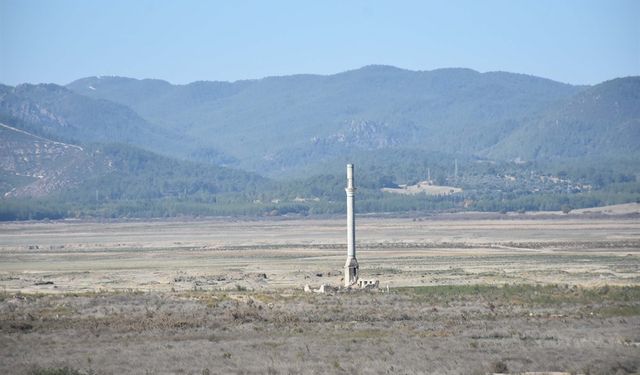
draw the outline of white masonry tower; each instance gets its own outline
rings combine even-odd
[[[349,287],[357,283],[358,279],[358,263],[356,259],[355,244],[355,210],[354,197],[356,188],[354,186],[354,169],[353,164],[347,164],[347,181],[348,181],[346,189],[347,201],[347,234],[348,256],[345,265],[345,270],[344,277],[345,287]]]

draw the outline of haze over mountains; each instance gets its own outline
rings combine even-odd
[[[594,86],[574,86],[528,75],[499,72],[480,73],[469,69],[442,69],[430,71],[410,71],[388,66],[368,66],[363,68],[332,75],[297,75],[232,82],[196,82],[185,85],[174,85],[160,80],[117,77],[90,77],[77,80],[64,87],[52,84],[0,86],[0,122],[46,140],[35,141],[6,127],[2,128],[3,186],[6,192],[18,188],[19,175],[31,176],[30,171],[45,167],[30,165],[24,158],[36,163],[43,155],[35,150],[58,150],[57,160],[64,160],[71,153],[78,154],[78,148],[61,148],[50,142],[63,142],[93,150],[80,158],[95,157],[97,150],[105,150],[103,143],[125,144],[164,155],[151,157],[139,150],[129,148],[127,152],[168,163],[166,156],[205,164],[180,164],[180,170],[213,168],[226,175],[231,169],[208,166],[223,166],[246,171],[234,175],[241,180],[260,181],[253,173],[276,178],[307,177],[335,172],[342,169],[345,160],[366,160],[371,173],[387,174],[399,183],[426,178],[423,168],[416,168],[414,176],[394,174],[392,159],[431,159],[434,171],[442,159],[549,162],[571,160],[586,161],[594,159],[636,161],[640,160],[640,77],[617,78]],[[123,165],[114,152],[111,157],[78,169],[87,177],[104,176],[115,165]],[[157,173],[166,174],[168,169],[152,167]],[[83,180],[76,174],[69,182]],[[42,188],[40,192],[51,192],[55,188]],[[229,191],[229,187],[210,191]]]
[[[225,155],[230,160],[237,160],[236,166],[271,174],[283,169],[295,168],[356,150],[399,148],[470,154],[480,153],[490,148],[528,120],[557,102],[578,93],[582,88],[524,75],[504,73],[479,73],[466,69],[446,69],[424,72],[414,72],[387,66],[370,66],[330,76],[300,75],[231,83],[199,82],[182,86],[174,86],[162,81],[102,77],[86,78],[72,83],[67,87],[82,95],[114,101],[131,108],[150,122],[188,138],[197,139],[192,145],[196,155],[210,151],[215,155]]]
[[[122,142],[190,159],[203,159],[270,174],[283,168],[295,168],[302,162],[311,163],[344,153],[349,149],[415,149],[511,159],[520,157],[525,159],[626,154],[640,141],[638,134],[640,77],[621,78],[591,87],[577,87],[531,76],[499,72],[480,73],[467,69],[445,69],[417,72],[386,66],[368,66],[360,69],[330,76],[300,75],[233,82],[197,82],[186,85],[174,85],[158,80],[139,80],[117,77],[89,77],[72,82],[64,88],[56,85],[21,85],[15,88],[3,87],[2,114],[17,118],[50,134],[85,142]]]

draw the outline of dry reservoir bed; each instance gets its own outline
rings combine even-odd
[[[174,291],[200,289],[215,290],[241,287],[249,289],[300,288],[305,284],[339,284],[346,255],[345,221],[341,220],[284,220],[280,221],[235,221],[88,223],[20,223],[0,224],[0,286],[7,291],[38,292],[68,292],[112,290]],[[556,283],[588,286],[611,285],[640,285],[640,223],[636,220],[607,219],[597,220],[576,219],[534,220],[463,220],[359,219],[357,229],[358,255],[362,277],[379,279],[382,285],[391,287],[451,284]]]
[[[491,371],[569,371],[587,373],[637,373],[640,369],[640,225],[635,219],[557,219],[454,220],[362,219],[358,220],[358,256],[363,277],[379,279],[386,292],[335,293],[328,295],[304,294],[302,285],[339,284],[346,251],[343,220],[225,221],[93,223],[6,223],[0,225],[0,285],[4,291],[0,305],[0,373],[50,373],[65,366],[83,373],[447,373],[485,373]]]

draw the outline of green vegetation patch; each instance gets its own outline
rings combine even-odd
[[[522,284],[498,286],[477,284],[479,285],[453,285],[410,287],[396,289],[401,293],[409,294],[420,300],[428,300],[436,302],[475,299],[479,297],[487,300],[518,305],[530,305],[547,306],[565,303],[579,304],[598,303],[633,302],[640,301],[640,286],[606,286],[595,288],[587,288],[565,285],[536,285]],[[631,311],[637,311],[637,306],[632,306]]]

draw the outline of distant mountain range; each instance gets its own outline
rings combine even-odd
[[[234,82],[198,82],[187,85],[171,85],[164,81],[131,79],[115,77],[95,77],[78,80],[66,86],[71,90],[84,96],[112,101],[131,108],[148,121],[188,139],[197,139],[182,156],[193,157],[208,151],[221,160],[231,161],[234,166],[270,175],[303,166],[313,167],[317,162],[359,150],[384,149],[415,149],[460,154],[483,154],[529,121],[557,103],[570,98],[585,89],[531,76],[499,72],[482,74],[468,69],[444,69],[432,71],[416,72],[385,66],[368,66],[361,69],[328,76],[300,75]],[[504,155],[515,158],[521,155]]]
[[[196,82],[185,85],[175,85],[159,80],[116,77],[90,77],[77,80],[64,87],[52,84],[0,86],[0,122],[6,125],[0,129],[4,192],[15,195],[32,193],[38,195],[70,185],[77,185],[109,176],[128,179],[154,171],[162,174],[192,168],[209,170],[205,177],[219,181],[219,176],[233,176],[234,182],[256,186],[262,177],[301,177],[327,173],[327,165],[342,164],[345,159],[379,161],[387,167],[379,173],[392,173],[384,155],[402,155],[403,159],[433,154],[470,159],[537,161],[608,159],[640,160],[640,77],[619,78],[592,86],[574,86],[532,76],[501,72],[480,73],[469,69],[442,69],[430,71],[412,71],[377,65],[332,75],[297,75],[232,82]],[[147,171],[126,169],[120,146],[104,144],[128,144],[126,156],[151,160]],[[39,187],[38,181],[57,181]],[[192,179],[202,175],[184,171]],[[111,157],[97,156],[100,152],[110,153]],[[162,155],[146,154],[144,149]],[[426,178],[417,175],[406,178]]]

